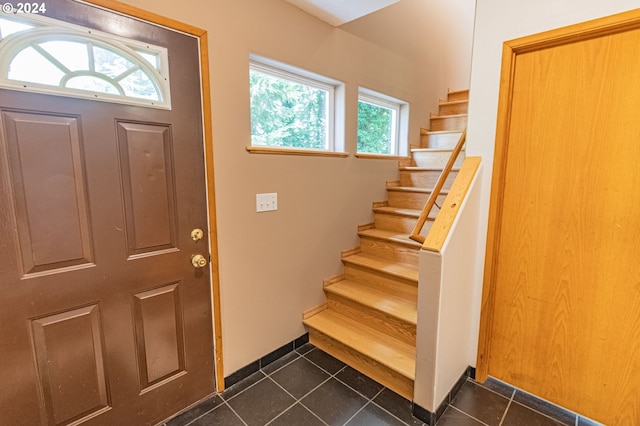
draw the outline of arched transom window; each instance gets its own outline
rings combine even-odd
[[[154,46],[41,17],[10,15],[0,15],[0,86],[22,90],[48,93],[165,108],[170,108],[167,52],[165,48]]]

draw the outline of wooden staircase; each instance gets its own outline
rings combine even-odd
[[[411,148],[411,157],[399,165],[399,181],[387,183],[387,201],[373,203],[374,222],[359,227],[360,247],[342,253],[344,273],[324,280],[326,304],[305,313],[304,324],[308,327],[311,343],[408,399],[412,401],[415,372],[415,361],[419,251],[422,245],[408,238],[454,146],[466,126],[468,91],[449,91],[447,100],[441,100],[438,114],[430,117],[431,130],[421,130],[421,147]],[[448,180],[442,195],[438,199],[438,205],[442,202],[455,176],[455,171]],[[420,234],[426,235],[435,217],[434,212]]]

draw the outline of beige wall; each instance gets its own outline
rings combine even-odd
[[[473,309],[475,321],[474,328],[478,329],[483,273],[493,156],[495,142],[502,46],[505,41],[629,10],[640,7],[639,0],[614,0],[605,2],[600,0],[542,0],[534,2],[515,2],[511,0],[478,0],[474,34],[467,145],[467,155],[479,155],[483,157],[483,168],[481,184],[482,190],[479,213],[478,242],[477,249],[478,253],[474,276],[475,302],[469,309]],[[477,339],[473,344],[474,352],[477,352]]]
[[[414,71],[418,76],[416,89],[426,104],[417,113],[422,115],[437,111],[437,100],[446,98],[447,89],[457,90],[469,88],[471,54],[476,0],[403,0],[387,8],[344,25],[342,29],[391,50],[408,55],[415,61]]]
[[[303,311],[323,303],[322,280],[341,272],[340,251],[358,246],[356,226],[372,221],[371,202],[385,200],[385,181],[397,179],[397,161],[348,158],[325,158],[250,154],[244,149],[250,142],[248,67],[249,54],[254,53],[323,74],[346,83],[346,149],[355,153],[357,117],[357,86],[361,85],[410,102],[412,111],[410,127],[411,143],[418,144],[419,128],[426,126],[429,109],[422,93],[426,73],[419,68],[421,54],[381,45],[356,33],[332,27],[281,0],[185,0],[178,2],[167,0],[126,0],[129,4],[208,30],[211,69],[217,217],[218,221],[224,372],[226,376],[306,332],[301,321]],[[255,213],[255,193],[278,192],[278,212]],[[388,22],[401,28],[407,27],[404,22]]]

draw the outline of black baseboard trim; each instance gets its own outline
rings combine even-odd
[[[434,426],[436,423],[442,416],[447,407],[464,384],[468,378],[475,378],[475,367],[468,367],[455,384],[442,402],[437,408],[435,412],[432,412],[412,402],[412,412],[414,416],[430,426]]]
[[[274,361],[304,345],[309,342],[309,334],[305,332],[305,334],[280,347],[257,360],[243,367],[226,377],[224,380],[225,389],[235,384],[268,365]]]

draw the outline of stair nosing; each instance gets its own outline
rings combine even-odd
[[[409,209],[401,207],[387,206],[389,207],[377,207],[373,209],[373,212],[379,214],[385,214],[389,216],[396,216],[408,218],[415,219],[419,218],[423,211],[419,209]],[[361,231],[367,231],[372,232],[372,231],[385,232],[389,233],[388,237],[401,236],[408,235],[400,232],[390,231],[383,229],[373,228]],[[435,216],[429,215],[429,219],[435,219]],[[364,232],[364,236],[368,234]]]
[[[415,171],[419,172],[424,171],[441,171],[445,168],[443,167],[440,168],[432,167],[408,166],[403,166],[398,168],[401,171]],[[456,167],[458,168],[452,168],[451,172],[456,172],[460,171],[460,167]]]
[[[451,101],[447,100],[442,100],[442,98],[439,102],[439,105],[454,105],[459,104],[468,103],[468,99],[455,100]]]
[[[361,231],[358,233],[360,237],[368,238],[386,241],[393,243],[402,245],[417,249],[419,250],[422,246],[422,244],[410,239],[409,234],[394,232],[396,231],[388,231],[380,229],[368,229],[370,230]]]
[[[468,117],[468,113],[463,113],[461,114],[454,114],[436,115],[432,115],[428,118],[433,119],[438,119],[455,118],[459,118]]]
[[[455,148],[413,148],[412,147],[411,152],[423,152],[427,153],[431,152],[433,153],[446,152],[453,152]]]
[[[471,90],[467,88],[467,89],[452,90],[450,89],[448,90],[447,95],[456,94],[458,94],[466,92],[468,93]]]
[[[432,189],[419,187],[418,187],[396,186],[398,187],[388,187],[386,191],[407,192],[425,193],[429,193],[433,192]],[[441,190],[439,195],[446,195],[448,194],[448,190]]]
[[[433,134],[435,135],[439,134],[458,133],[462,133],[464,129],[458,130],[431,130],[423,128],[421,128],[421,135],[429,135]]]
[[[412,209],[404,208],[389,206],[382,207],[376,207],[372,209],[374,213],[386,214],[390,215],[406,217],[416,218],[420,216],[422,210],[416,209]]]

